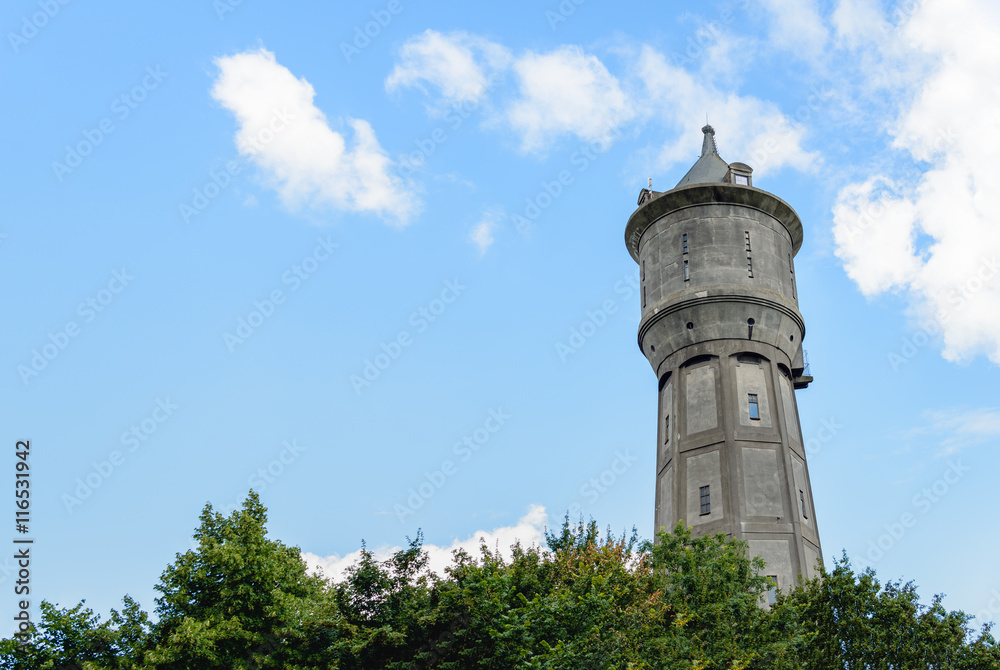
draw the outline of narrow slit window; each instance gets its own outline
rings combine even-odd
[[[809,518],[807,514],[806,504],[804,496],[804,491],[800,489],[799,494],[800,492],[800,501],[802,516],[805,520]]]
[[[795,281],[794,270],[792,262],[792,258],[790,254],[788,254],[788,261],[790,274],[792,293],[794,299],[796,296],[796,292]]]
[[[645,261],[643,260],[641,265],[642,271],[641,280],[644,281],[645,277]]]
[[[708,515],[711,513],[710,490],[710,486],[700,486],[700,516]]]
[[[748,255],[747,259],[748,273],[748,277],[752,278],[753,276],[752,259]]]
[[[686,258],[684,261],[684,281],[689,281],[690,277],[689,266],[688,260]]]
[[[683,250],[683,254],[688,254],[688,234],[684,233],[682,237]]]
[[[759,420],[760,418],[759,413],[758,394],[748,393],[748,398],[749,416],[751,420]]]
[[[768,604],[774,606],[777,601],[778,579],[776,575],[768,575],[768,579],[770,580],[770,584],[768,590]]]
[[[746,251],[750,253],[751,249],[750,235],[749,231],[745,231],[745,243]]]
[[[642,308],[645,308],[646,304],[646,288],[643,284],[642,289]]]
[[[666,414],[665,418],[664,433],[664,444],[668,444],[670,435],[670,416]]]

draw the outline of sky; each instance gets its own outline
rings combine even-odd
[[[714,127],[721,157],[753,166],[754,184],[793,205],[805,228],[795,267],[813,385],[797,394],[823,551],[828,564],[846,553],[856,570],[872,566],[881,580],[913,580],[926,602],[934,594],[983,621],[1000,619],[999,536],[994,497],[1000,457],[1000,218],[990,196],[1000,176],[1000,6],[987,0],[813,1],[450,3],[392,0],[341,3],[208,0],[150,3],[14,0],[3,11],[4,161],[0,171],[0,283],[4,312],[0,357],[7,530],[0,534],[0,616],[9,631],[19,604],[14,540],[30,538],[30,596],[69,607],[82,600],[104,616],[128,594],[152,611],[160,574],[191,541],[203,506],[232,512],[253,488],[269,511],[269,536],[299,548],[310,564],[339,575],[364,542],[381,556],[421,533],[439,569],[455,547],[537,542],[567,514],[652,538],[657,382],[636,344],[639,309],[636,266],[625,249],[624,230],[641,188],[670,189],[698,157],[706,118]],[[29,440],[27,532],[16,530],[17,441]]]

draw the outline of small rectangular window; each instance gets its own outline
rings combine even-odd
[[[690,277],[688,260],[686,258],[684,261],[684,279],[685,281],[689,281]]]
[[[745,243],[746,251],[749,252],[751,251],[750,235],[749,231],[745,231]]]
[[[741,185],[749,185],[749,176],[743,174],[736,173],[734,176],[734,183]]]
[[[800,489],[800,501],[802,516],[805,520],[809,518],[807,514],[806,507],[806,503],[804,497],[804,491]]]
[[[669,443],[670,431],[670,416],[666,415],[665,419],[664,434],[665,435],[664,444]]]
[[[753,276],[752,259],[748,255],[747,259],[748,267],[748,277],[752,278]]]
[[[700,489],[700,515],[704,516],[711,513],[710,492],[710,486],[702,486]]]
[[[682,237],[683,249],[683,254],[687,254],[688,252],[688,236],[685,232]]]
[[[768,589],[768,604],[774,606],[777,601],[778,579],[776,575],[768,575],[768,579],[769,579],[771,583]]]
[[[749,415],[751,420],[759,420],[760,416],[759,415],[758,394],[749,393],[748,397]]]

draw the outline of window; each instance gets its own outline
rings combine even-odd
[[[710,494],[710,486],[702,486],[700,489],[700,516],[709,515],[711,511]]]
[[[690,277],[688,260],[686,258],[684,261],[684,279],[685,281],[689,281]]]
[[[645,277],[645,262],[643,259],[641,267],[642,271],[641,276],[641,280],[644,281]]]
[[[646,304],[646,289],[644,285],[642,287],[642,308],[645,308]]]
[[[688,236],[685,232],[682,237],[683,253],[684,254],[688,254]]]
[[[745,231],[745,243],[746,251],[749,252],[751,251],[750,236],[750,235],[749,231]]]
[[[748,401],[749,413],[750,419],[755,420],[759,420],[760,418],[759,414],[758,395],[751,393],[748,396]]]
[[[753,274],[752,261],[751,257],[747,256],[748,272],[748,277],[753,278]]]
[[[804,497],[804,491],[800,489],[800,501],[802,516],[804,519],[808,519],[808,517],[806,509],[806,505]]]
[[[664,434],[665,435],[664,444],[669,443],[670,429],[670,416],[666,415],[665,419]]]
[[[793,298],[796,298],[795,280],[794,273],[794,269],[792,263],[792,258],[790,254],[788,254],[788,262],[789,266],[792,289]]]
[[[768,575],[768,579],[769,579],[771,583],[768,589],[768,604],[774,606],[777,601],[778,579],[776,575]]]
[[[749,176],[744,174],[734,173],[733,177],[734,179],[734,183],[741,185],[745,185],[749,186]]]

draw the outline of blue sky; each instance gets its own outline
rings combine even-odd
[[[336,573],[360,546],[390,549],[421,530],[439,563],[455,543],[532,541],[570,510],[615,529],[652,533],[656,383],[635,343],[639,306],[623,232],[640,187],[671,188],[698,156],[706,114],[724,159],[754,166],[754,184],[790,202],[804,222],[805,241],[795,263],[814,385],[797,395],[825,558],[842,553],[886,579],[914,579],[924,596],[945,592],[947,607],[1000,619],[999,536],[992,498],[999,459],[1000,222],[990,198],[1000,162],[999,94],[992,82],[1000,64],[1000,9],[985,1],[885,4],[873,0],[602,4],[583,0],[544,3],[294,2],[61,3],[16,1],[4,12],[5,151],[0,222],[5,445],[11,501],[15,440],[31,439],[32,595],[69,606],[82,599],[102,613],[130,594],[151,610],[158,575],[189,542],[204,503],[231,510],[255,486],[269,510],[271,536],[300,547],[312,563]],[[0,615],[7,620],[16,607],[10,561],[0,564]]]

